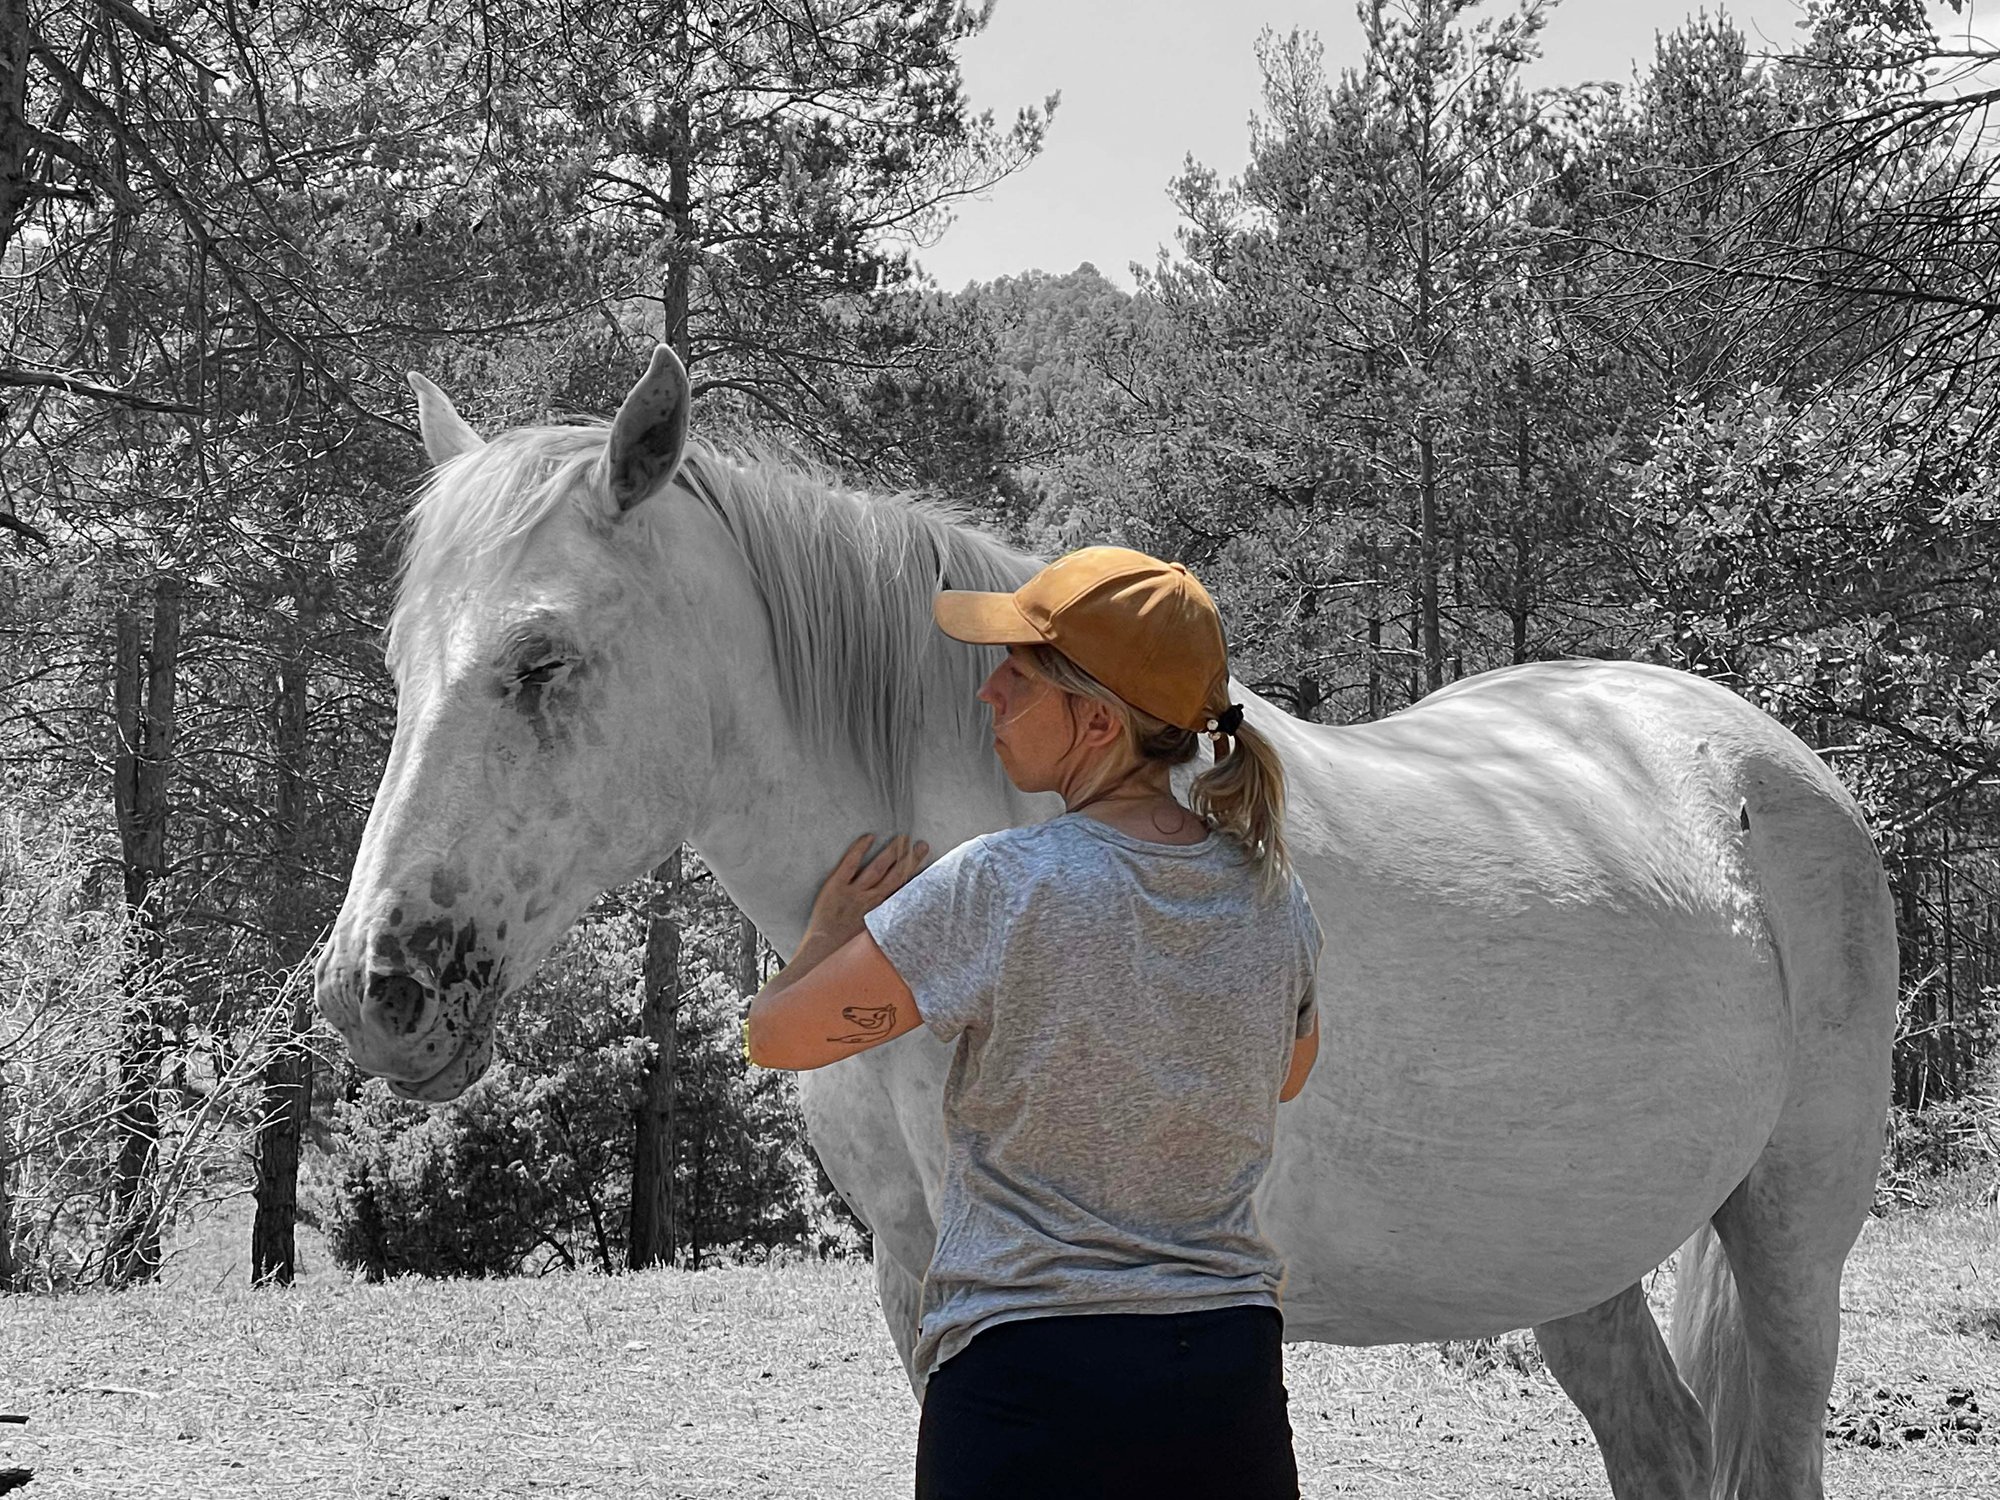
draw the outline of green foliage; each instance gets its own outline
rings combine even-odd
[[[682,1227],[686,1263],[693,1267],[724,1261],[760,1260],[782,1246],[822,1255],[854,1243],[839,1211],[816,1180],[815,1165],[807,1151],[794,1081],[784,1074],[747,1067],[740,1044],[744,1000],[725,977],[712,973],[699,978],[684,1000],[681,1016],[675,1144],[676,1178],[689,1212]]]
[[[1264,109],[1253,125],[1250,164],[1237,181],[1194,166],[1174,185],[1186,216],[1182,261],[1165,261],[1143,287],[1120,389],[1132,395],[1124,507],[1142,518],[1129,539],[1198,565],[1230,601],[1246,678],[1309,719],[1379,716],[1460,673],[1560,650],[1593,583],[1590,539],[1604,512],[1596,500],[1623,415],[1599,370],[1584,363],[1558,234],[1572,210],[1559,187],[1566,143],[1523,88],[1520,69],[1534,54],[1542,9],[1531,5],[1481,19],[1474,5],[1424,2],[1364,6],[1368,48],[1352,68],[1329,81],[1318,40],[1302,34],[1263,38]]]
[[[876,299],[864,335],[876,368],[850,384],[831,418],[826,444],[847,457],[855,476],[991,509],[1010,488],[1009,466],[1014,460],[1009,412],[1004,405],[990,328],[973,302],[929,292],[904,291]]]
[[[460,157],[431,178],[462,203],[465,183],[496,169],[501,198],[540,194],[518,221],[488,217],[482,195],[474,236],[515,245],[539,267],[546,255],[577,269],[576,299],[600,315],[553,332],[542,327],[546,295],[525,321],[517,311],[491,343],[541,370],[524,388],[572,409],[601,410],[615,398],[605,370],[637,364],[662,334],[683,349],[710,432],[747,421],[788,430],[838,453],[857,392],[885,374],[922,381],[936,361],[921,306],[902,297],[914,277],[908,252],[940,232],[951,204],[1017,170],[1038,151],[1053,99],[1004,126],[969,108],[961,90],[956,48],[985,26],[985,13],[947,0],[844,0],[840,5],[679,0],[637,19],[628,8],[591,3],[510,37],[521,65],[489,81],[480,93],[481,128],[459,138]],[[483,53],[475,32],[464,54],[468,66]]]

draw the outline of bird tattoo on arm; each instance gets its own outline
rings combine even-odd
[[[892,1005],[879,1006],[849,1006],[842,1009],[841,1015],[854,1029],[851,1034],[829,1037],[830,1041],[843,1044],[861,1044],[881,1040],[896,1022],[896,1008]]]

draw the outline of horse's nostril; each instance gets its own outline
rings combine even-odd
[[[405,1035],[417,1031],[424,1015],[426,995],[423,986],[408,974],[394,973],[370,975],[364,1007],[364,1020],[374,1028],[392,1035]]]

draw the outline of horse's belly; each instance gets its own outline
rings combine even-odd
[[[1321,1055],[1306,1094],[1281,1111],[1280,1147],[1259,1201],[1264,1228],[1289,1262],[1285,1302],[1289,1335],[1351,1344],[1430,1339],[1527,1326],[1594,1305],[1656,1266],[1719,1206],[1763,1149],[1781,1107],[1790,1043],[1782,980],[1761,932],[1697,922],[1678,932],[1647,919],[1585,919],[1546,923],[1524,918],[1472,941],[1340,969],[1333,954],[1323,974]]]

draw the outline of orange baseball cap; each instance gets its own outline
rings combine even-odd
[[[946,590],[934,600],[934,618],[944,633],[967,643],[999,645],[1049,645],[1132,706],[1166,722],[1195,732],[1231,732],[1239,718],[1227,702],[1228,670],[1221,622],[1212,598],[1187,568],[1127,548],[1100,546],[1077,550],[1049,564],[1012,594]]]

